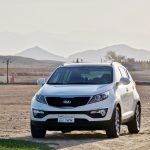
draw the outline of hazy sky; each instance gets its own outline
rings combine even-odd
[[[3,55],[10,54],[14,54],[27,48],[37,45],[53,53],[65,56],[67,56],[75,52],[82,51],[88,49],[96,49],[115,44],[127,44],[136,48],[141,48],[150,50],[150,0],[0,0],[0,54]]]

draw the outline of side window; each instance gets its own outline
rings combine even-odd
[[[118,67],[116,67],[115,71],[116,75],[116,79],[118,83],[119,82],[121,77],[122,77],[121,73]]]
[[[119,67],[120,72],[122,77],[129,78],[130,78],[128,73],[123,67]]]
[[[125,70],[129,79],[130,79],[130,76],[128,71],[126,70]]]
[[[130,71],[127,71],[129,78],[129,79],[133,81],[133,79],[130,73],[128,72]]]

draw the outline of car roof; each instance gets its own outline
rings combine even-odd
[[[122,65],[120,63],[114,62],[107,62],[105,63],[66,63],[61,66],[64,67],[85,67],[88,66],[86,67],[91,66],[113,66],[115,64]]]

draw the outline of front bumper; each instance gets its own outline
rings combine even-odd
[[[57,119],[48,119],[48,120],[44,122],[42,121],[33,121],[32,119],[31,124],[34,126],[44,128],[47,130],[53,131],[66,130],[66,129],[69,130],[73,131],[74,130],[104,130],[108,128],[111,124],[111,121],[113,120],[105,121],[89,121],[85,119],[75,119],[75,122],[73,123],[59,123],[58,124]]]
[[[66,130],[64,129],[71,130],[104,130],[108,128],[111,124],[112,120],[112,113],[110,119],[108,119],[106,120],[107,117],[110,110],[111,109],[105,108],[106,112],[105,116],[101,116],[100,114],[94,113],[96,114],[92,114],[90,113],[94,111],[70,111],[66,112],[62,111],[55,112],[57,111],[48,111],[43,114],[46,115],[42,118],[38,118],[32,117],[31,119],[31,123],[32,125],[44,128],[47,130],[57,131],[62,130]],[[75,121],[74,119],[74,123],[62,123],[58,122],[58,115],[61,114],[70,114],[74,115]]]
[[[72,114],[76,116],[77,117],[81,117],[79,116],[86,115],[88,117],[95,119],[99,118],[103,118],[107,115],[108,109],[109,108],[105,108],[101,109],[88,111],[45,111],[34,109],[32,109],[32,113],[34,118],[39,119],[41,119],[45,117],[45,118],[49,117],[50,118],[56,116],[56,118],[58,117],[55,115],[63,114]]]

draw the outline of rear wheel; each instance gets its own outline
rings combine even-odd
[[[44,138],[46,134],[46,129],[42,128],[44,127],[40,127],[33,125],[31,122],[31,133],[33,138]]]
[[[140,131],[141,119],[141,108],[140,104],[137,104],[136,107],[134,117],[132,121],[128,123],[127,127],[128,126],[129,133],[138,133]]]
[[[110,138],[114,138],[119,137],[120,133],[121,121],[121,116],[119,107],[116,107],[114,112],[111,126],[106,130],[107,137]]]

